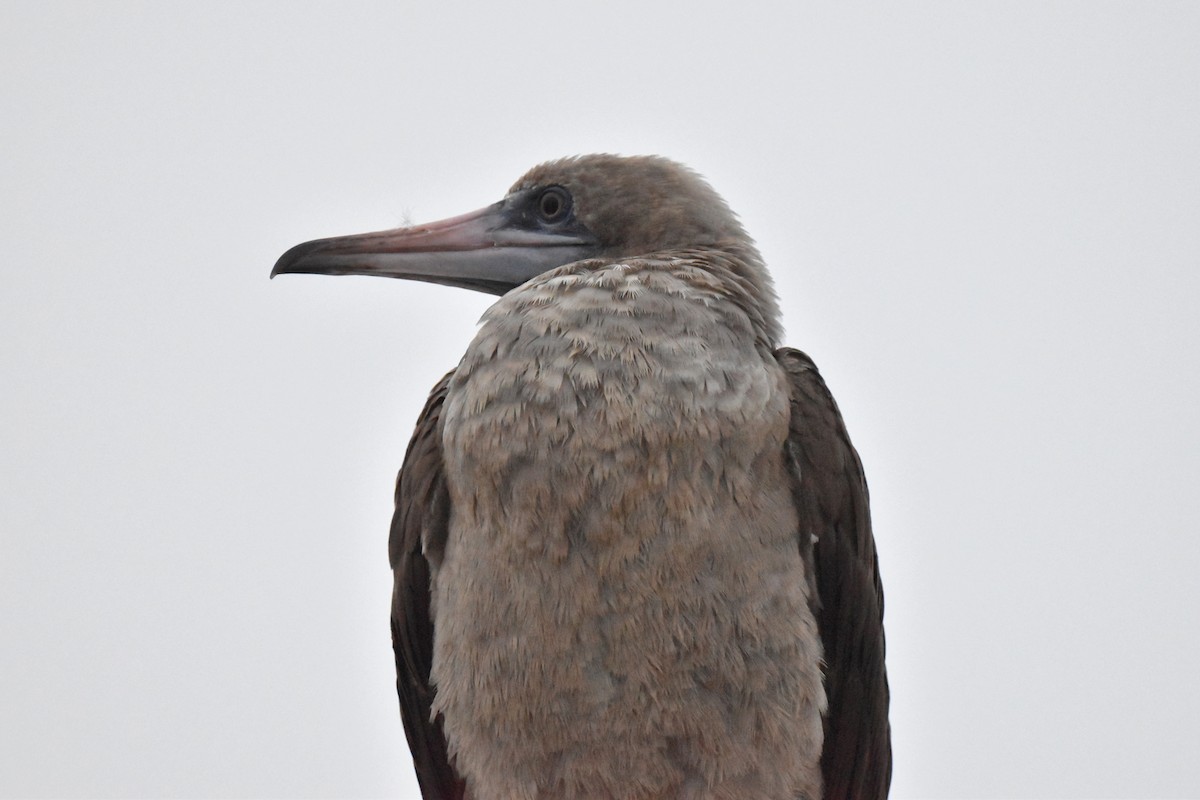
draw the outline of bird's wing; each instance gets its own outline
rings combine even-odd
[[[439,558],[447,536],[450,510],[441,445],[441,412],[452,373],[446,375],[432,390],[409,444],[396,486],[396,506],[389,539],[389,556],[394,575],[391,626],[397,673],[397,688],[403,722],[424,800],[462,800],[465,786],[450,762],[440,719],[431,721],[431,706],[435,692],[430,682],[434,629],[430,600],[430,558]]]
[[[834,400],[811,359],[800,351],[784,347],[775,353],[789,380],[791,412],[788,448],[795,475],[796,500],[801,522],[801,548],[814,567],[817,583],[815,610],[823,643],[828,710],[825,717],[822,762],[826,800],[881,800],[887,796],[891,773],[890,727],[888,720],[889,693],[884,661],[883,598],[868,505],[868,493],[863,470]]]

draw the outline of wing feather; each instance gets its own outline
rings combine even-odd
[[[441,413],[452,371],[434,387],[418,420],[397,481],[396,504],[389,540],[389,557],[394,575],[391,626],[397,673],[397,688],[404,727],[424,800],[463,800],[465,785],[455,771],[449,757],[440,719],[430,719],[435,690],[430,681],[434,625],[430,601],[431,559],[439,559],[448,531],[450,510],[441,445]]]
[[[887,796],[891,774],[890,726],[888,720],[889,693],[884,658],[883,595],[870,519],[867,484],[859,458],[849,439],[837,405],[811,359],[799,350],[784,348],[775,353],[789,380],[791,399],[789,450],[796,473],[796,493],[801,522],[801,547],[814,566],[817,580],[816,613],[824,647],[825,683],[829,706],[824,721],[825,736],[822,757],[825,800],[881,800]]]

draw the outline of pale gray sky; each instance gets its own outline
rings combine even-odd
[[[758,238],[781,292],[789,342],[814,356],[838,399],[869,474],[886,597],[898,798],[1200,797],[1200,584],[1200,351],[1200,5],[1189,3],[754,4],[626,3],[23,3],[0,5],[0,375],[0,795],[8,797],[415,797],[392,684],[385,544],[394,476],[426,391],[460,356],[489,297],[440,287],[367,278],[266,277],[277,255],[300,240],[434,219],[491,203],[532,163],[577,152],[663,153],[704,172]]]

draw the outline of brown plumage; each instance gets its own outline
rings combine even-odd
[[[418,422],[399,477],[389,550],[395,577],[392,623],[402,715],[423,795],[431,798],[883,798],[891,768],[880,585],[862,469],[831,396],[808,356],[779,346],[779,314],[768,274],[751,240],[718,195],[695,174],[665,159],[589,156],[548,163],[528,172],[499,204],[445,223],[308,243],[285,253],[274,271],[383,275],[438,282],[500,294],[460,364],[436,385]]]

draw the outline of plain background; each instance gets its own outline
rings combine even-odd
[[[898,798],[1199,797],[1200,422],[1197,336],[1200,332],[1200,5],[1193,3],[702,4],[657,2],[523,3],[2,3],[0,16],[0,794],[17,797],[413,797],[415,790],[393,693],[385,542],[394,476],[425,393],[464,350],[489,297],[441,287],[364,278],[266,277],[281,252],[301,240],[440,218],[494,202],[533,163],[579,152],[662,153],[707,174],[759,240],[782,296],[789,342],[813,354],[838,399],[868,471],[885,586]]]

